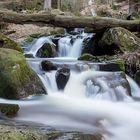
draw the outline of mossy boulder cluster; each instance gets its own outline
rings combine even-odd
[[[134,51],[139,48],[140,48],[140,39],[134,35],[134,34],[129,31],[125,29],[120,27],[115,27],[117,28],[111,28],[105,31],[101,39],[98,43],[98,45],[104,49],[107,49],[107,51],[111,51],[110,52],[114,50],[117,54],[117,51],[122,53],[126,52],[130,52]]]
[[[5,42],[6,39],[12,42],[10,39],[7,39],[3,34],[1,37],[0,35],[0,40],[4,40],[4,44],[2,45],[7,47],[0,48],[0,96],[1,98],[12,99],[20,99],[28,96],[34,94],[44,94],[45,92],[44,88],[40,80],[33,70],[30,69],[27,63],[25,58],[21,52],[18,52],[21,51],[21,50],[15,42],[11,43],[7,43],[7,41]],[[18,49],[19,51],[17,51]]]
[[[114,27],[116,28],[112,28],[108,29],[102,33],[97,33],[93,38],[86,40],[85,40],[82,53],[88,53],[94,55],[94,56],[109,55],[122,54],[128,52],[133,52],[137,49],[140,49],[140,38],[139,38],[129,31],[121,27]]]

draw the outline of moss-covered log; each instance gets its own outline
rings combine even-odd
[[[105,17],[85,17],[69,16],[57,15],[49,13],[33,14],[22,14],[6,11],[0,11],[0,21],[3,22],[1,21],[8,23],[25,24],[23,23],[29,24],[27,23],[38,24],[50,24],[59,27],[66,27],[64,28],[75,27],[83,28],[87,27],[92,28],[93,32],[95,32],[103,30],[107,28],[116,27],[123,27],[129,30],[134,31],[140,29],[140,20],[124,20],[111,18]]]

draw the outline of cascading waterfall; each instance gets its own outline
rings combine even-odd
[[[59,48],[59,52],[58,56],[61,57],[68,57],[77,58],[81,55],[82,49],[82,47],[84,39],[90,37],[90,39],[93,35],[94,34],[90,34],[84,33],[84,29],[80,28],[79,29],[77,28],[73,31],[80,34],[76,35],[70,36],[68,36],[61,38],[58,43]],[[67,31],[66,34],[68,34]]]
[[[29,64],[32,68],[39,76],[43,83],[46,88],[48,95],[43,95],[39,98],[35,100],[27,99],[23,101],[12,101],[1,99],[0,100],[1,103],[6,103],[13,104],[11,103],[19,104],[20,108],[19,112],[17,117],[13,118],[14,120],[25,121],[29,121],[37,123],[41,123],[55,128],[61,130],[76,131],[93,134],[96,133],[100,133],[105,140],[138,140],[140,136],[139,129],[140,131],[140,103],[133,100],[129,95],[129,87],[128,80],[129,81],[131,90],[131,94],[138,98],[139,98],[140,90],[139,86],[129,77],[127,76],[128,82],[126,79],[124,74],[121,72],[107,72],[99,71],[100,64],[94,64],[90,62],[84,62],[78,61],[74,59],[66,59],[62,57],[73,57],[77,58],[80,54],[83,40],[86,36],[85,34],[81,37],[74,36],[76,38],[72,44],[70,36],[64,37],[59,40],[59,58],[44,58],[46,59],[38,58],[33,58],[28,59]],[[45,72],[40,68],[40,64],[42,60],[48,60],[57,65],[58,69],[63,67],[64,65],[69,67],[71,69],[70,73],[70,77],[68,81],[64,90],[58,90],[55,79],[56,70],[49,72]],[[47,42],[52,40],[47,37],[42,37],[35,42],[26,53],[32,53],[35,57],[39,48],[47,41]]]
[[[83,37],[81,38],[76,39],[74,43],[72,45],[71,42],[71,38],[67,37],[65,37],[59,40],[59,57],[75,57],[76,58],[80,56],[82,48],[82,44],[84,39]]]
[[[55,45],[52,41],[51,38],[52,37],[42,37],[36,40],[29,46],[27,50],[25,50],[26,55],[27,54],[32,54],[35,58],[36,56],[36,54],[38,51],[43,45],[43,44],[48,43]]]

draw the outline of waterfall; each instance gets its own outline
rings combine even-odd
[[[21,107],[18,114],[13,120],[17,120],[19,121],[40,123],[44,125],[50,126],[56,129],[66,131],[68,132],[71,131],[81,132],[89,134],[101,134],[104,140],[138,140],[140,136],[139,129],[140,131],[140,103],[131,98],[129,94],[131,91],[132,96],[139,98],[140,96],[140,88],[131,78],[127,76],[122,72],[111,72],[99,71],[102,63],[98,63],[79,61],[72,58],[76,58],[81,55],[83,39],[90,36],[82,32],[81,31],[80,35],[68,35],[58,40],[58,54],[59,58],[31,58],[27,59],[30,66],[38,75],[42,81],[47,91],[48,95],[43,95],[39,98],[29,97],[31,98],[19,101],[13,101],[0,99],[0,103],[17,104]],[[58,70],[64,67],[70,68],[70,75],[69,79],[66,84],[64,90],[58,90],[55,78],[56,70],[50,71],[46,71],[42,70],[40,63],[45,60],[50,61],[56,66]],[[37,51],[41,48],[44,43],[52,43],[51,37],[41,37],[33,43],[25,53],[33,54],[33,56],[36,56]]]
[[[93,35],[94,34],[90,34],[84,33],[84,30],[82,29],[75,29],[74,31],[78,33],[79,33],[79,35],[67,36],[60,39],[58,43],[59,48],[59,52],[58,56],[61,57],[68,57],[77,58],[81,55],[83,44],[84,39],[85,39],[89,37],[90,39]]]
[[[82,45],[84,38],[78,38],[73,42],[75,43],[71,44],[71,40],[73,40],[69,37],[63,37],[65,38],[61,38],[59,41],[59,57],[73,57],[78,58],[81,54],[82,49]]]

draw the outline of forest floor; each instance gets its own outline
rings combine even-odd
[[[63,34],[64,29],[56,27],[52,27],[46,26],[41,27],[36,25],[30,24],[22,24],[24,25],[16,24],[8,24],[8,25],[4,31],[2,32],[5,34],[10,38],[13,40],[18,42],[19,39],[29,36],[33,34],[42,34],[49,35],[54,33],[58,34],[60,33],[61,35],[61,31]]]

